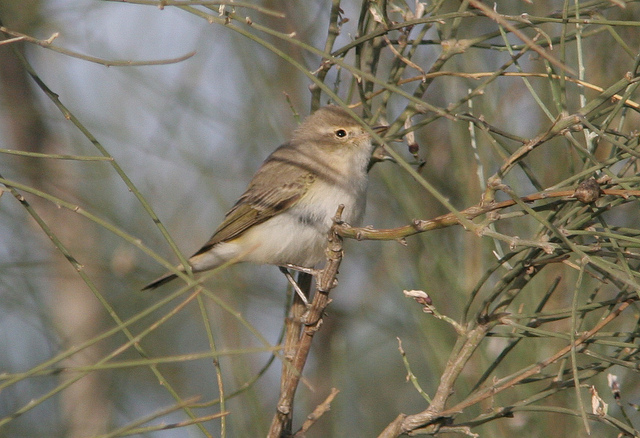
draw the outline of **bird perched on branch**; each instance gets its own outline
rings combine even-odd
[[[313,113],[295,130],[290,141],[277,148],[264,162],[254,176],[245,192],[228,213],[209,241],[188,260],[193,272],[210,270],[230,261],[269,264],[306,271],[310,271],[324,259],[327,235],[339,205],[344,205],[342,219],[349,224],[358,225],[364,215],[368,178],[367,169],[373,149],[371,135],[348,112],[337,106],[326,106]],[[143,288],[143,290],[154,289],[176,278],[176,273],[168,272]],[[376,132],[384,132],[387,127],[375,127]],[[184,271],[182,264],[176,268]]]

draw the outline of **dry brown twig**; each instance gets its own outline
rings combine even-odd
[[[343,237],[359,240],[400,240],[415,234],[460,224],[460,218],[455,213],[448,213],[429,220],[414,219],[410,225],[389,229],[376,229],[365,227],[352,227],[347,224],[338,225],[338,233]],[[527,203],[554,198],[564,198],[568,202],[577,200],[581,201],[582,184],[575,190],[563,190],[548,192],[540,192],[520,198],[520,201]],[[484,214],[497,211],[518,204],[514,199],[497,202],[493,202],[486,205],[480,204],[466,208],[459,213],[467,219],[473,219]],[[606,195],[626,197],[635,196],[640,196],[640,191],[636,190],[608,189],[600,189],[600,195]],[[594,199],[586,203],[594,202]]]
[[[413,82],[422,81],[429,79],[441,77],[456,77],[477,80],[490,77],[495,76],[496,72],[477,72],[436,71],[427,73],[420,75],[402,79],[398,81],[398,85],[402,85]],[[604,88],[586,81],[569,76],[562,77],[558,74],[529,72],[514,72],[502,71],[497,76],[506,77],[552,79],[562,79],[600,93],[605,92]],[[640,109],[640,103],[624,97],[619,94],[614,94],[611,98],[616,101],[624,101],[625,105],[637,110]],[[366,96],[369,101],[387,91],[383,88],[371,93]],[[364,102],[358,102],[349,106],[354,107],[361,106]]]
[[[583,344],[616,318],[638,298],[633,298],[623,302],[606,317],[602,319],[591,329],[585,332],[572,343],[562,348],[548,358],[530,366],[514,376],[500,380],[489,386],[478,390],[464,400],[448,409],[444,409],[446,401],[453,393],[453,384],[465,365],[468,358],[477,345],[473,342],[468,342],[468,355],[462,355],[457,350],[453,352],[432,403],[427,409],[417,414],[409,415],[401,414],[385,428],[378,438],[390,438],[399,436],[419,429],[427,433],[426,427],[435,428],[444,420],[462,412],[465,408],[478,403],[521,382],[525,379],[539,373],[546,367],[556,362],[568,354],[571,350]],[[481,340],[483,336],[496,322],[488,322],[484,324],[480,324],[466,337],[471,340]],[[452,378],[445,378],[450,374]],[[452,364],[452,358],[456,363]]]
[[[44,40],[38,39],[22,33],[15,31],[0,25],[0,32],[15,37],[11,39],[5,40],[0,44],[4,44],[12,42],[23,41],[43,47],[68,56],[103,65],[109,67],[113,66],[118,67],[143,66],[172,64],[184,61],[195,55],[194,50],[182,56],[175,58],[159,60],[138,61],[128,60],[109,60],[93,56],[82,54],[59,46],[53,45],[53,41],[60,36],[58,32],[51,35],[48,39]]]
[[[303,438],[305,434],[314,423],[325,413],[330,409],[330,405],[334,398],[340,392],[337,388],[332,388],[330,393],[324,401],[315,408],[313,412],[309,415],[299,430],[294,434],[294,438]]]
[[[279,438],[283,436],[291,435],[291,422],[295,392],[301,379],[302,374],[311,346],[314,335],[320,328],[325,309],[331,301],[328,295],[330,290],[336,286],[336,279],[343,254],[342,250],[343,238],[337,233],[337,228],[341,222],[341,217],[344,206],[340,205],[334,219],[334,225],[328,234],[327,261],[325,267],[316,274],[316,287],[313,299],[308,310],[301,315],[297,316],[298,322],[294,322],[287,328],[292,327],[293,333],[287,337],[291,336],[291,350],[285,350],[285,360],[290,361],[286,366],[287,370],[283,372],[283,380],[281,384],[281,391],[276,413],[273,418],[269,433],[267,438]],[[298,338],[296,343],[294,338]]]

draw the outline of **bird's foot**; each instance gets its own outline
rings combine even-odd
[[[287,264],[286,266],[279,266],[279,268],[293,288],[304,304],[307,308],[311,307],[307,297],[293,277],[287,268],[298,270],[291,265]],[[312,272],[308,272],[300,270],[300,272],[310,273]],[[306,270],[310,268],[308,268],[300,268]],[[315,269],[311,271],[316,271]]]

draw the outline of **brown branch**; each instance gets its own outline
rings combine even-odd
[[[552,64],[570,74],[577,76],[573,70],[564,63],[551,55],[534,41],[512,24],[500,14],[495,11],[490,7],[477,0],[469,0],[469,4],[482,12],[487,17],[493,20],[516,36],[535,52]]]
[[[460,224],[459,218],[453,213],[448,213],[429,220],[414,219],[410,225],[389,229],[375,229],[367,227],[352,227],[344,223],[337,226],[337,231],[340,236],[360,240],[401,240],[415,234]],[[460,215],[469,220],[485,214],[516,205],[516,200],[511,199],[486,205],[479,204],[460,211]],[[566,201],[575,201],[578,190],[562,190],[550,192],[541,192],[519,198],[521,202],[529,203],[550,198],[560,198],[567,197]],[[640,190],[602,189],[601,195],[621,196],[625,198],[633,196],[640,196]]]
[[[285,333],[280,391],[282,395],[287,392],[286,387],[294,376],[301,374],[294,368],[292,364],[299,346],[303,325],[302,318],[306,311],[306,307],[300,296],[296,293],[293,293],[293,301],[285,322]],[[297,279],[298,285],[308,298],[311,286],[311,275],[300,273]],[[286,418],[281,418],[283,431],[291,432],[292,410],[292,403]]]
[[[330,290],[336,286],[336,279],[342,258],[342,250],[343,240],[337,231],[344,206],[341,205],[337,212],[334,225],[328,234],[327,261],[325,267],[316,274],[316,289],[310,306],[306,313],[299,319],[302,333],[295,349],[291,355],[290,369],[282,377],[287,379],[281,383],[281,391],[276,413],[273,418],[267,438],[278,438],[290,434],[290,430],[294,396],[302,374],[310,350],[313,337],[322,324],[322,317],[326,308],[331,301],[328,295]]]
[[[303,438],[311,426],[325,413],[330,409],[330,405],[334,398],[340,392],[337,388],[332,388],[330,393],[324,401],[314,409],[314,410],[307,418],[303,424],[298,432],[297,431],[293,438]]]
[[[398,85],[403,85],[407,83],[415,82],[438,77],[457,77],[477,80],[487,77],[495,76],[497,72],[478,72],[474,73],[468,72],[444,71],[436,71],[417,76],[402,79],[398,81]],[[560,75],[554,74],[530,72],[501,72],[496,76],[507,77],[516,77],[527,78],[529,77],[547,79],[561,79]],[[605,91],[605,89],[589,82],[568,76],[562,77],[562,79],[601,93]],[[640,109],[640,104],[630,99],[624,99],[620,94],[614,94],[611,98],[618,102],[624,100],[624,104],[637,110]],[[384,88],[367,95],[367,100],[370,100],[386,91]],[[361,105],[363,103],[359,102],[353,106]]]
[[[108,1],[119,3],[126,3],[140,5],[149,5],[158,7],[161,10],[168,6],[182,7],[185,6],[207,6],[211,7],[216,6],[228,6],[251,9],[269,16],[280,18],[286,18],[286,14],[281,12],[258,5],[247,2],[243,2],[232,0],[110,0]]]
[[[126,66],[139,66],[162,65],[178,63],[190,58],[196,54],[192,51],[182,56],[176,58],[157,60],[140,61],[124,60],[108,60],[80,53],[51,44],[60,34],[54,33],[51,37],[45,40],[38,39],[12,30],[0,25],[0,32],[13,36],[17,39],[49,49],[68,56],[103,65],[108,67],[113,66],[117,67]]]
[[[382,37],[385,42],[394,55],[404,63],[409,66],[420,72],[422,76],[422,82],[426,81],[427,77],[427,73],[418,65],[403,55],[395,48],[390,40],[387,35],[383,35]]]
[[[453,385],[456,379],[444,378],[448,375],[455,376],[461,362],[457,359],[458,351],[454,350],[448,363],[439,386],[437,393],[445,396],[444,400],[439,399],[436,405],[436,396],[433,403],[425,411],[411,415],[401,414],[385,428],[378,438],[391,438],[435,423],[442,419],[451,417],[461,412],[465,409],[516,385],[526,379],[541,372],[547,366],[556,362],[570,352],[572,348],[576,348],[587,341],[623,312],[627,307],[637,300],[637,296],[623,302],[605,318],[599,321],[592,329],[585,332],[572,343],[564,347],[548,358],[522,370],[518,373],[502,379],[489,386],[479,390],[458,404],[446,410],[442,410],[447,399],[453,392]],[[480,324],[476,330],[484,326]]]

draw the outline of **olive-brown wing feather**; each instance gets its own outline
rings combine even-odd
[[[261,190],[260,180],[256,178],[232,209],[227,214],[224,220],[210,239],[194,256],[206,252],[218,243],[228,241],[238,237],[248,229],[267,220],[272,217],[289,209],[297,203],[305,194],[315,178],[311,173],[301,170],[293,173],[289,167],[287,175],[282,175],[285,180],[275,187],[270,187],[267,183]]]

